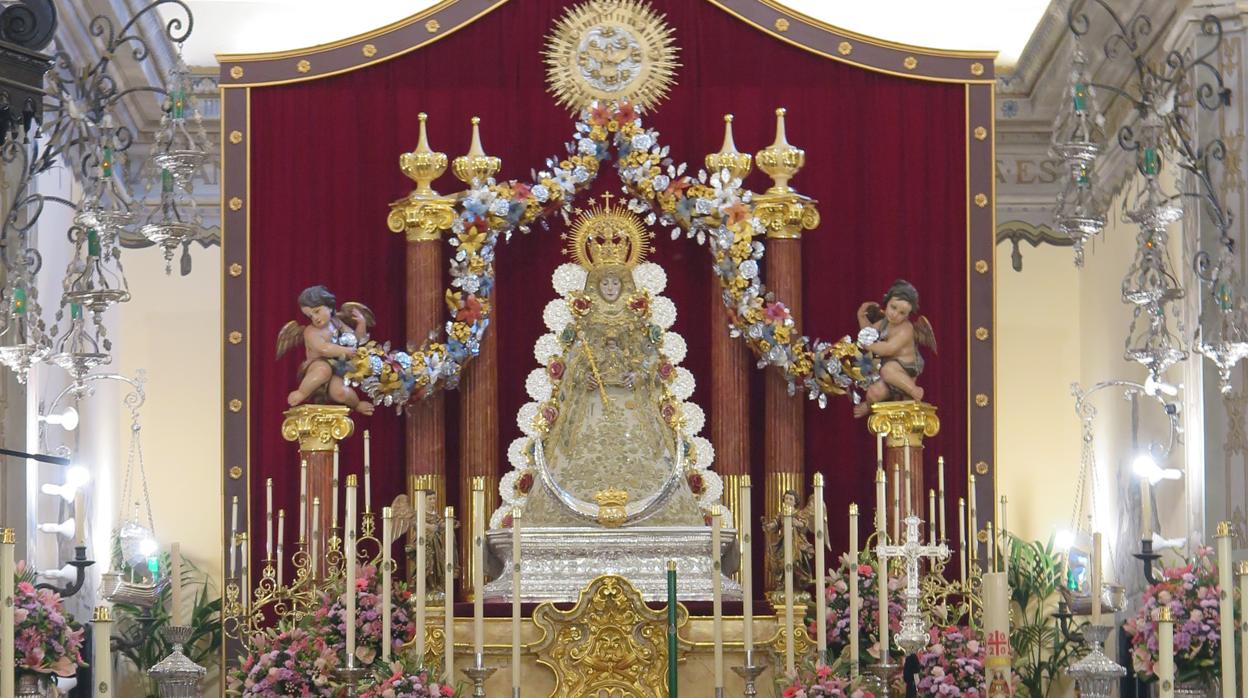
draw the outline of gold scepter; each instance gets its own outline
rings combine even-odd
[[[583,347],[590,364],[591,371],[594,379],[597,384],[602,401],[604,405],[604,409],[609,409],[611,403],[606,393],[603,380],[600,374],[599,369],[588,339],[583,340]]]

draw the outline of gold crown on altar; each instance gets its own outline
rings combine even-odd
[[[607,193],[603,195],[605,203],[594,202],[588,209],[581,211],[573,222],[571,232],[565,235],[568,241],[565,251],[579,265],[590,270],[603,267],[614,266],[633,267],[643,261],[647,255],[652,234],[637,215],[621,204],[610,205],[611,194]]]
[[[623,507],[628,503],[629,495],[627,491],[611,486],[594,494],[594,498],[600,507]]]

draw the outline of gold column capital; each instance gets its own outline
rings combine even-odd
[[[914,401],[891,401],[873,404],[867,423],[868,430],[874,435],[882,434],[886,436],[887,445],[891,447],[911,446],[916,447],[922,446],[923,437],[933,437],[939,432],[940,422],[936,414],[936,406],[927,403]]]
[[[773,186],[764,193],[753,196],[754,214],[764,226],[768,239],[800,239],[803,230],[811,230],[818,226],[820,219],[816,201],[798,193],[788,183],[805,165],[805,151],[787,142],[784,118],[787,110],[779,107],[776,111],[776,135],[774,143],[757,152],[754,159],[759,168],[773,179]]]
[[[455,218],[454,198],[440,196],[431,186],[432,182],[446,172],[448,161],[447,154],[433,151],[429,145],[426,127],[427,114],[421,112],[418,116],[419,122],[419,141],[415,150],[400,155],[400,170],[416,183],[416,187],[408,196],[391,203],[391,210],[387,218],[387,224],[390,230],[396,233],[405,232],[409,242],[439,240],[442,231],[450,228]]]
[[[350,409],[344,406],[334,405],[300,405],[285,412],[285,418],[281,427],[283,439],[291,442],[298,441],[301,453],[333,451],[338,442],[347,438],[353,433],[354,423],[349,417]]]

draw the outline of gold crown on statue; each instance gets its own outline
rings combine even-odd
[[[600,507],[623,507],[628,503],[629,495],[627,491],[616,488],[613,486],[595,493],[594,498]]]
[[[573,222],[571,232],[564,236],[569,240],[565,252],[579,265],[587,269],[615,266],[632,267],[642,262],[647,255],[652,234],[645,226],[640,218],[621,204],[610,205],[611,193],[603,193],[604,203],[593,203],[588,209],[581,211]]]

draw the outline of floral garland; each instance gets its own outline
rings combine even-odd
[[[929,645],[916,654],[921,669],[916,677],[917,694],[921,696],[980,698],[993,692],[985,687],[985,664],[987,657],[985,644],[981,642],[978,633],[969,627],[944,626],[929,629]],[[1012,672],[1012,683],[1017,686],[1018,676]],[[1015,693],[1011,685],[1008,695]]]
[[[331,672],[338,666],[340,654],[324,639],[300,627],[286,629],[270,629],[251,637],[250,652],[227,676],[227,690],[229,695],[251,698],[276,698],[290,696],[306,696],[327,697],[335,695]]]
[[[864,550],[860,560],[855,562],[858,568],[859,628],[860,636],[858,661],[863,666],[877,661],[879,657],[879,604],[874,555]],[[826,589],[826,618],[829,661],[839,658],[849,650],[849,566],[851,562],[846,554],[842,558],[840,567],[829,570]],[[899,632],[903,606],[903,580],[891,574],[888,580],[888,596],[890,635]],[[817,634],[817,621],[813,609],[809,609],[805,620],[810,636]],[[889,655],[901,658],[901,652],[892,647]]]
[[[440,684],[431,678],[428,671],[423,669],[411,671],[398,661],[390,665],[390,673],[380,679],[361,693],[361,698],[448,698],[455,695],[455,688],[448,684]]]
[[[20,561],[16,568],[16,582],[13,602],[16,668],[18,672],[63,676],[73,676],[78,668],[85,665],[81,652],[84,641],[84,630],[65,610],[61,596],[53,590],[36,588],[27,572],[25,561]]]
[[[535,341],[534,356],[542,368],[534,369],[526,378],[526,390],[531,400],[519,409],[516,420],[523,436],[513,441],[508,450],[509,461],[513,468],[500,481],[500,496],[503,502],[491,517],[490,528],[509,528],[511,509],[525,506],[537,476],[534,465],[536,442],[554,425],[560,413],[558,390],[567,368],[567,353],[576,337],[576,319],[588,310],[588,299],[582,294],[588,271],[576,264],[564,263],[552,274],[552,285],[560,296],[545,307],[543,318],[549,332]],[[661,294],[667,283],[667,274],[660,265],[648,262],[637,265],[631,272],[637,292],[627,302],[643,324],[649,325],[649,338],[659,352],[660,361],[656,372],[662,383],[660,409],[667,423],[685,445],[686,481],[705,518],[723,494],[723,481],[710,467],[715,458],[711,441],[699,435],[705,423],[705,414],[701,407],[690,400],[696,384],[693,374],[681,365],[687,351],[687,344],[681,335],[670,330],[676,319],[676,305]]]
[[[783,698],[874,698],[874,693],[857,685],[845,676],[836,674],[831,667],[823,663],[813,667],[803,665],[795,674],[786,676],[778,681],[779,694]]]
[[[758,367],[775,366],[784,373],[792,393],[800,387],[823,407],[828,397],[864,389],[876,378],[848,335],[832,344],[798,334],[789,308],[766,289],[759,276],[765,229],[753,212],[750,194],[727,172],[686,174],[686,164],[673,164],[656,131],[643,126],[639,109],[626,102],[607,105],[596,103],[582,111],[565,158],[549,158],[532,183],[479,181],[460,198],[449,241],[456,250],[450,263],[452,281],[445,297],[450,315],[441,338],[434,333],[414,351],[391,351],[389,345],[365,344],[351,361],[346,381],[361,388],[377,404],[403,406],[408,400],[457,385],[464,364],[477,354],[489,320],[494,279],[493,263],[499,234],[508,239],[513,231],[529,232],[531,224],[557,211],[568,217],[575,194],[589,187],[615,148],[619,177],[632,196],[628,205],[651,225],[671,226],[673,239],[683,234],[709,245],[729,316],[732,335],[744,339],[758,358]]]
[[[1161,581],[1148,587],[1142,595],[1142,603],[1137,615],[1124,622],[1124,630],[1131,635],[1132,656],[1135,672],[1142,681],[1156,681],[1155,667],[1159,652],[1155,618],[1160,608],[1169,607],[1174,621],[1174,646],[1175,678],[1178,683],[1209,682],[1220,677],[1220,611],[1217,561],[1213,549],[1207,546],[1196,548],[1193,558],[1183,567],[1165,569]]]
[[[381,580],[374,565],[360,565],[358,569],[356,581],[357,633],[356,659],[369,666],[378,658],[381,648],[382,614]],[[311,616],[310,627],[336,651],[341,652],[346,646],[345,606],[342,594],[324,593],[319,607]],[[392,589],[391,650],[397,652],[414,637],[417,629],[414,621],[407,609],[413,595],[407,584],[396,580]]]

